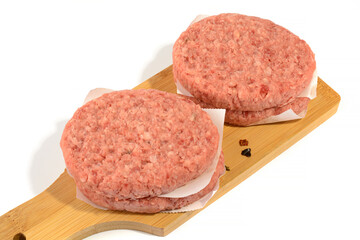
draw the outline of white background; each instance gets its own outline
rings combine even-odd
[[[224,1],[97,1],[93,0],[23,1],[0,1],[0,154],[1,158],[0,179],[0,216],[43,191],[63,172],[64,166],[59,141],[65,123],[80,105],[89,90],[96,87],[119,89],[132,88],[171,64],[172,44],[197,14],[216,14],[224,12],[235,12],[269,19],[287,28],[307,41],[316,55],[318,75],[342,96],[338,113],[255,174],[166,237],[166,239],[205,239],[211,237],[225,239],[360,239],[360,140],[360,103],[359,99],[360,79],[360,32],[359,1]],[[98,234],[87,239],[159,239],[151,235],[129,230],[120,230]]]

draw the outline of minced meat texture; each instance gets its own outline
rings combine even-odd
[[[308,102],[309,104],[310,99],[305,97],[298,97],[292,102],[280,107],[276,107],[265,109],[261,111],[243,111],[231,110],[227,110],[225,116],[225,122],[229,124],[240,126],[248,126],[256,123],[269,117],[278,115],[290,109],[293,110],[294,113],[299,115],[302,112],[307,110]]]
[[[297,36],[286,29],[268,20],[237,14],[220,14],[220,15],[208,17],[191,25],[181,35],[175,43],[173,49],[173,69],[174,79],[178,81],[196,98],[217,108],[245,111],[258,111],[282,105],[295,99],[310,82],[316,67],[314,55],[309,46]]]
[[[217,129],[206,112],[193,102],[176,95],[156,90],[125,90],[108,93],[87,103],[78,109],[72,118],[67,124],[62,135],[61,146],[68,171],[73,176],[78,187],[100,194],[105,197],[120,199],[132,199],[155,196],[170,192],[202,174],[212,162],[218,148],[219,136]]]
[[[282,106],[269,108],[259,111],[248,111],[234,110],[226,109],[225,118],[225,123],[240,126],[248,126],[256,123],[269,117],[278,115],[290,109],[293,109],[294,113],[299,114],[307,109],[308,104],[310,99],[306,97],[298,97],[293,101]],[[204,103],[193,97],[183,96],[185,98],[189,99],[198,104],[203,108],[211,108],[213,107],[209,104]]]
[[[136,199],[117,199],[113,197],[106,197],[102,195],[95,192],[90,191],[87,189],[78,188],[89,200],[98,205],[106,208],[112,210],[117,210],[133,212],[148,213],[154,213],[162,211],[174,210],[188,205],[200,199],[206,195],[210,192],[213,191],[218,181],[220,176],[225,172],[224,163],[224,157],[223,153],[221,153],[216,169],[208,185],[203,189],[197,193],[193,194],[189,196],[180,198],[154,197],[148,197]]]

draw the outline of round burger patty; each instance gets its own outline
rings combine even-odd
[[[79,189],[86,197],[94,203],[101,206],[111,210],[121,210],[133,212],[150,213],[154,213],[162,211],[172,210],[181,208],[190,204],[200,199],[212,191],[213,191],[220,177],[225,171],[224,164],[224,158],[223,153],[221,153],[216,169],[208,185],[203,189],[199,192],[189,196],[181,198],[152,197],[148,197],[136,199],[118,199],[114,197],[105,197],[98,194],[87,189]]]
[[[87,103],[78,109],[65,127],[60,144],[62,149],[67,169],[73,177],[79,189],[96,194],[105,198],[124,199],[133,199],[156,196],[170,192],[202,174],[212,162],[217,151],[219,140],[218,130],[206,112],[193,102],[173,94],[154,90],[125,90],[108,93]]]
[[[175,43],[173,49],[173,69],[174,79],[178,81],[196,98],[217,108],[245,111],[258,111],[283,105],[292,101],[309,85],[316,67],[314,55],[309,46],[297,36],[286,29],[265,19],[237,14],[221,14],[215,16],[211,16],[192,24],[181,35]]]

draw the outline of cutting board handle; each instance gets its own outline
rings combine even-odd
[[[54,183],[46,190],[28,201],[8,212],[0,217],[0,240],[32,240],[55,239],[67,239],[72,240],[81,239],[103,231],[118,229],[126,229],[137,230],[163,236],[163,229],[159,228],[136,221],[137,214],[128,214],[134,216],[134,221],[124,220],[111,221],[111,215],[122,215],[115,211],[106,211],[106,215],[103,210],[96,209],[81,201],[76,198],[75,185],[71,177],[64,171]],[[142,215],[144,218],[152,216],[150,215]],[[109,221],[105,217],[109,215]],[[98,217],[103,217],[100,221]],[[95,218],[92,221],[91,217]]]
[[[47,219],[54,213],[60,209],[65,202],[70,202],[72,198],[66,199],[65,196],[71,196],[66,194],[61,194],[65,191],[69,191],[71,188],[66,188],[60,191],[60,185],[67,182],[66,175],[65,170],[56,181],[47,189],[41,193],[30,200],[13,209],[0,217],[1,226],[0,224],[0,238],[6,240],[22,240],[29,239],[25,233],[30,230],[35,226],[41,223]],[[50,196],[54,196],[53,198],[49,198]]]

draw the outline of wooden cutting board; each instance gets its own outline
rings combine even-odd
[[[54,183],[42,193],[0,217],[0,239],[5,240],[15,239],[20,240],[81,239],[99,232],[116,229],[131,229],[138,230],[161,236],[165,236],[195,215],[207,208],[191,212],[171,214],[162,213],[154,214],[139,214],[101,210],[94,208],[75,198],[75,185],[71,177],[64,171]],[[220,178],[220,188],[209,202],[207,206],[229,191],[269,162],[333,115],[337,110],[341,97],[323,81],[319,77],[318,82],[317,97],[310,102],[307,114],[304,119],[289,122],[247,127],[237,127],[224,125],[223,150],[225,158],[225,164],[231,169]],[[176,89],[173,82],[172,65],[135,88],[152,88],[175,93]],[[245,148],[239,146],[239,139],[247,139],[252,150],[252,156],[248,158],[241,155],[241,150]]]

